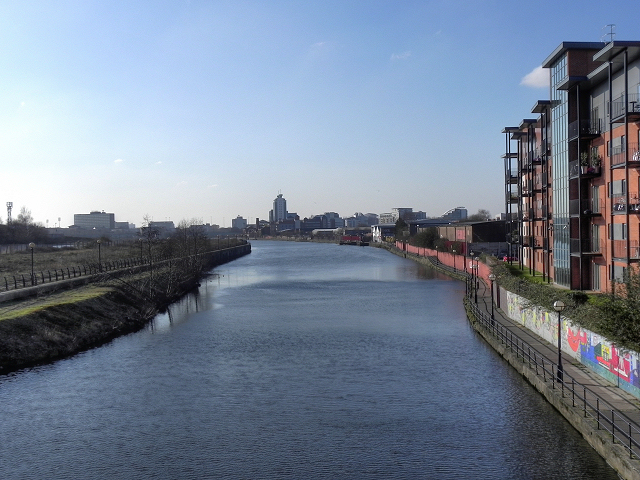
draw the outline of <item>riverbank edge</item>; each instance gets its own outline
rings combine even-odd
[[[467,317],[473,329],[505,360],[535,388],[583,437],[596,452],[625,480],[640,480],[640,462],[629,457],[628,451],[620,445],[612,442],[609,434],[605,431],[597,428],[596,422],[584,417],[580,407],[573,407],[565,402],[558,393],[559,389],[554,389],[544,382],[542,378],[509,348],[488,332],[477,322],[468,298],[464,297],[463,301]]]
[[[200,280],[210,274],[211,269],[251,253],[250,243],[227,249],[224,255],[212,255],[201,272],[183,279],[176,294],[160,302],[152,303],[133,289],[123,289],[115,287],[104,293],[84,300],[43,308],[34,313],[0,321],[0,376],[22,369],[54,362],[103,345],[121,336],[141,330],[158,314],[199,286]]]
[[[612,442],[610,436],[604,430],[598,430],[596,423],[584,417],[580,408],[567,405],[558,394],[558,389],[553,389],[543,382],[533,369],[529,368],[527,364],[481,326],[475,316],[467,298],[463,296],[463,302],[467,317],[472,327],[491,347],[519,373],[576,429],[596,452],[625,480],[640,480],[640,461],[631,459],[626,449],[619,445]],[[376,245],[398,256],[412,260],[431,267],[452,278],[464,281],[464,276],[456,274],[433,263],[426,257],[419,257],[405,252],[389,245]]]

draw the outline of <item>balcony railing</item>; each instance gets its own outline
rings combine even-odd
[[[628,204],[624,203],[624,198],[617,200],[613,205],[613,214],[622,214],[626,213],[635,214],[640,214],[640,202],[638,199],[634,199]]]
[[[541,164],[543,160],[543,153],[540,149],[536,149],[528,152],[528,159],[530,164]]]
[[[629,248],[627,251],[627,240],[613,240],[613,256],[616,258],[627,258],[627,256],[631,259],[640,259],[640,247],[637,240],[629,241]]]
[[[577,138],[578,136],[583,137],[592,137],[600,135],[602,132],[602,119],[596,119],[592,120],[590,119],[582,119],[570,123],[568,127],[568,135],[569,139]]]
[[[590,238],[580,238],[582,239],[570,238],[570,252],[573,254],[583,253],[590,254],[599,254],[603,252],[604,246],[604,241]]]
[[[629,143],[629,162],[635,164],[639,164],[640,162],[640,149],[637,143]]]
[[[625,102],[625,95],[622,95],[614,100],[611,105],[611,115],[613,120],[620,119],[624,119],[625,111],[625,103],[627,106],[627,113],[640,113],[640,108],[639,97],[638,93],[630,93],[626,95],[627,99],[627,102]]]
[[[611,166],[616,166],[625,164],[627,161],[627,151],[625,145],[617,145],[611,148]]]
[[[578,199],[570,200],[569,205],[569,209],[570,215],[582,215],[586,216],[597,215],[601,214],[604,210],[604,200],[597,198],[593,199]]]
[[[598,177],[601,173],[601,166],[583,166],[579,164],[582,163],[578,160],[574,160],[569,163],[569,174],[571,178],[579,177],[580,173],[583,177]]]

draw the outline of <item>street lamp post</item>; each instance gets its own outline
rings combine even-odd
[[[554,309],[558,312],[558,353],[557,376],[557,380],[562,383],[563,380],[563,371],[561,351],[561,313],[565,308],[565,303],[561,300],[556,300],[553,305]]]
[[[436,253],[437,263],[439,263],[439,249],[437,245],[435,248],[436,249]]]
[[[491,319],[493,324],[494,318],[494,303],[493,298],[494,300],[494,282],[496,278],[495,274],[491,273],[488,277],[490,281],[491,289]]]
[[[28,244],[31,251],[31,285],[33,286],[35,282],[34,267],[34,250],[35,244],[32,242]]]
[[[474,273],[473,260],[474,252],[470,250],[469,255],[469,256],[471,260],[471,264],[470,269],[471,269],[470,286],[469,297],[471,297],[475,283],[474,277]]]
[[[479,286],[479,277],[478,266],[479,257],[476,256],[474,260],[475,260],[475,302],[477,305],[478,301],[477,298]]]
[[[456,269],[456,250],[454,249],[452,250],[453,256],[453,264],[454,272]]]
[[[98,246],[99,258],[99,271],[102,272],[101,259],[101,239],[98,239],[97,242]]]

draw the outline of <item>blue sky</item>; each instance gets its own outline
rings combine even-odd
[[[523,80],[563,41],[600,41],[606,24],[615,24],[617,40],[640,40],[639,1],[540,1],[532,3],[493,1],[276,1],[36,1],[0,1],[0,218],[6,222],[5,202],[14,202],[13,216],[25,205],[42,224],[73,224],[73,214],[99,210],[116,213],[116,220],[141,224],[145,214],[156,220],[196,219],[228,226],[236,216],[265,219],[279,191],[287,199],[288,209],[304,217],[332,210],[346,217],[357,211],[380,213],[407,206],[434,216],[461,205],[472,213],[483,207],[495,215],[503,211],[503,127],[520,124],[538,99],[548,99],[548,89]]]

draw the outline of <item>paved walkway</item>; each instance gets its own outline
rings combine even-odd
[[[589,369],[570,356],[563,353],[562,360],[564,375],[564,383],[569,384],[572,380],[588,388],[614,408],[622,412],[640,427],[640,400]],[[539,353],[555,365],[558,359],[558,346],[551,344],[526,328],[510,319],[503,311],[494,306],[494,317],[497,321],[532,347]],[[490,315],[491,311],[491,300],[490,289],[481,281],[478,293],[478,308]]]

